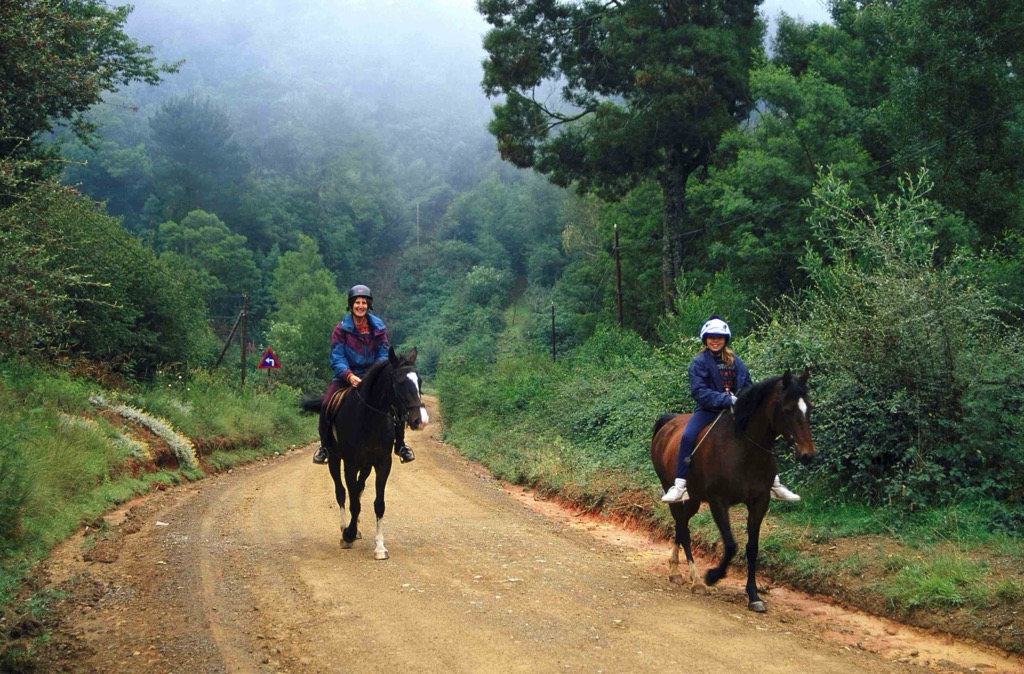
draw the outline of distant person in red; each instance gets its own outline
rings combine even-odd
[[[340,323],[335,326],[331,339],[330,363],[334,376],[324,398],[325,406],[337,391],[349,387],[357,387],[366,371],[376,362],[388,359],[389,341],[385,323],[372,313],[372,293],[366,285],[356,285],[348,290],[348,313]],[[413,461],[415,457],[414,452],[404,443],[404,422],[395,423],[396,436],[394,452],[399,456],[402,463]],[[325,444],[331,427],[322,415],[319,428],[321,443],[313,458],[314,463],[325,464],[328,456]]]

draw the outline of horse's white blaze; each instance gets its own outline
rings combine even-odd
[[[420,407],[420,421],[422,426],[426,426],[429,422],[429,416],[424,405]],[[420,387],[418,375],[413,372],[407,374],[408,379],[416,386],[416,390],[419,391]]]
[[[807,403],[804,398],[800,398],[798,402],[798,406],[805,417],[808,412],[809,408]]]

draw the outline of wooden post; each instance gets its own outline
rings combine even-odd
[[[222,360],[229,346],[233,339],[236,330],[242,317],[241,311],[237,316],[223,347],[215,363],[211,368],[212,371],[217,368]]]
[[[552,300],[551,305],[551,354],[553,363],[556,359],[556,347],[555,324],[555,310],[554,303]]]
[[[620,328],[623,326],[623,312],[622,289],[621,268],[620,259],[619,238],[617,224],[614,227],[614,243],[613,252],[615,264],[616,286],[616,297],[617,317]]]
[[[241,341],[241,386],[244,390],[245,383],[246,371],[247,331],[248,295],[246,292],[243,296],[243,306],[241,314],[241,324],[242,328],[240,337]]]

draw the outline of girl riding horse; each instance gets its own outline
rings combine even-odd
[[[701,430],[713,422],[721,412],[735,404],[738,392],[752,385],[748,369],[741,359],[727,345],[731,338],[731,331],[727,323],[718,316],[713,314],[700,329],[700,338],[704,346],[690,364],[688,370],[690,391],[698,406],[690,418],[680,439],[674,483],[660,499],[666,503],[686,502],[689,498],[686,482],[696,439]],[[781,484],[777,474],[771,489],[771,497],[785,501],[799,501],[800,497]]]

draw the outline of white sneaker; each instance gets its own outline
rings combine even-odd
[[[776,474],[771,490],[771,497],[783,501],[788,501],[793,502],[801,500],[801,497],[781,484],[780,478]]]
[[[661,501],[666,503],[683,502],[687,501],[689,498],[686,487],[686,480],[677,478],[674,485],[662,496]]]

